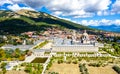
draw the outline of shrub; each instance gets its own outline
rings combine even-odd
[[[58,60],[58,64],[63,63],[63,60],[61,59],[62,60]]]
[[[120,67],[116,66],[111,67],[119,74],[120,74]]]
[[[71,62],[71,60],[66,61],[67,64],[70,64]]]
[[[85,71],[85,74],[89,74],[88,71]]]
[[[83,59],[79,57],[77,57],[79,62],[80,61]]]
[[[77,64],[79,62],[76,60],[72,62],[74,63],[72,64]]]
[[[83,69],[81,65],[80,70],[80,72],[83,72]]]
[[[30,73],[32,69],[30,67],[26,67],[25,70],[25,72]]]
[[[57,72],[48,72],[48,74],[60,74]]]
[[[86,68],[83,70],[88,71],[88,69]]]
[[[89,74],[88,71],[87,67],[86,69],[86,64],[79,64],[79,69],[81,73],[82,74]]]
[[[101,63],[91,63],[87,65],[95,67],[100,67],[101,65]]]

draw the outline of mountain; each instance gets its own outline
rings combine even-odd
[[[120,33],[120,26],[114,25],[116,24],[111,24],[113,25],[107,25],[95,26],[89,26],[89,27],[102,30],[113,32]]]
[[[16,12],[10,11],[5,11],[1,10],[0,13],[0,33],[3,34],[17,34],[28,31],[39,31],[44,30],[49,27],[56,27],[54,26],[61,28],[76,29],[81,29],[81,30],[85,29],[89,30],[87,29],[92,29],[85,26],[79,25],[81,24],[74,23],[70,21],[58,18],[43,12],[39,12],[27,10],[21,10]]]

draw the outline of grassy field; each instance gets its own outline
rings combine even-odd
[[[87,66],[87,67],[89,74],[117,74],[112,68],[112,66],[99,67],[95,67]]]
[[[66,64],[64,63],[60,64],[54,63],[50,69],[48,70],[46,74],[49,72],[58,72],[60,74],[80,74],[78,64]]]

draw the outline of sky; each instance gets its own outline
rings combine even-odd
[[[0,0],[0,10],[11,10],[16,12],[17,11],[22,9],[26,9],[35,11],[39,11],[47,13],[55,16],[61,18],[72,21],[76,23],[82,24],[86,26],[97,26],[106,25],[110,26],[108,25],[113,25],[113,24],[117,26],[120,26],[120,0]]]

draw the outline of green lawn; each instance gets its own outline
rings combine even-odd
[[[48,59],[46,58],[36,58],[30,63],[46,63],[44,62]]]

